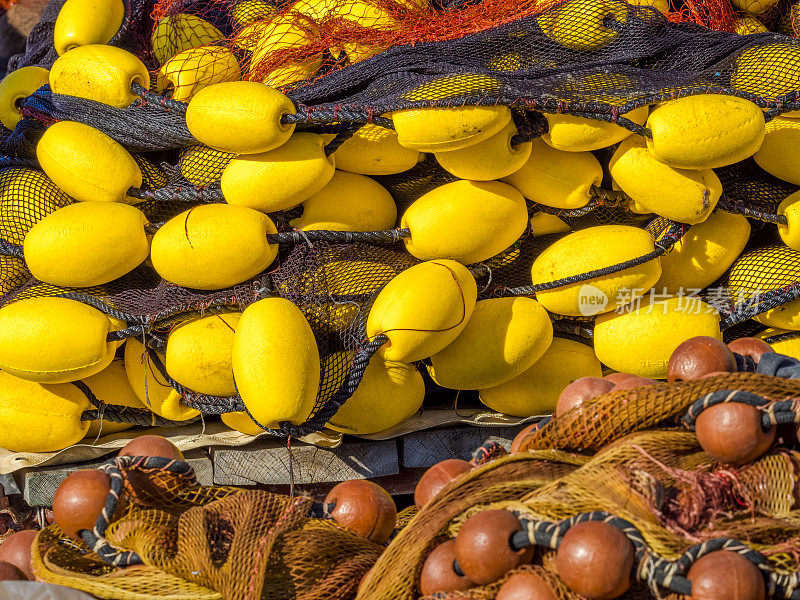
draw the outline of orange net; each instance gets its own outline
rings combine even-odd
[[[76,588],[102,598],[126,599],[153,598],[195,598],[212,599],[301,598],[305,600],[352,598],[359,580],[375,561],[382,547],[351,533],[331,521],[309,517],[312,500],[307,497],[291,497],[260,491],[217,486],[198,487],[191,476],[152,466],[146,460],[123,466],[126,506],[105,532],[105,541],[120,552],[135,552],[143,564],[116,568],[85,544],[65,537],[56,526],[46,527],[37,537],[32,562],[38,580]]]

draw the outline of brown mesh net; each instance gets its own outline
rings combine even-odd
[[[143,564],[119,569],[105,562],[83,542],[74,542],[63,536],[56,526],[47,527],[39,534],[34,549],[34,567],[38,580],[65,585],[102,597],[124,600],[143,598],[205,598],[209,599],[300,598],[311,600],[353,597],[357,583],[380,554],[381,547],[350,533],[333,522],[309,517],[312,500],[306,497],[288,497],[261,491],[222,487],[197,487],[191,473],[174,473],[159,463],[160,468],[152,466],[153,459],[138,459],[124,467],[125,508],[106,530],[105,539],[116,549],[136,552]]]
[[[800,524],[797,495],[800,454],[778,446],[756,461],[737,470],[718,463],[702,450],[693,431],[662,427],[675,423],[697,399],[718,390],[751,390],[768,400],[777,401],[798,395],[800,382],[765,375],[738,373],[696,381],[657,385],[613,392],[582,405],[529,433],[523,442],[523,452],[499,458],[472,470],[446,487],[402,530],[377,562],[359,592],[358,599],[409,599],[421,597],[416,583],[426,555],[445,538],[456,536],[465,518],[486,509],[504,508],[535,522],[560,523],[582,514],[608,513],[633,525],[653,557],[666,561],[684,560],[687,553],[694,555],[706,544],[723,537],[738,541],[741,552],[757,551],[775,580],[794,577],[800,565],[796,548]],[[541,573],[559,598],[583,598],[567,589],[557,576],[552,551],[541,556],[541,566],[525,566],[518,570]],[[456,594],[431,596],[437,598],[493,599],[509,575],[496,583]],[[640,580],[622,598],[653,598],[654,588]],[[670,597],[669,591],[659,587],[660,597]]]

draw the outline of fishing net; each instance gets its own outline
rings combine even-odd
[[[111,476],[112,488],[105,514],[115,515],[110,520],[101,515],[95,532],[84,531],[84,541],[70,540],[54,524],[41,531],[34,544],[33,563],[38,580],[82,590],[98,597],[123,600],[145,598],[223,598],[238,599],[269,598],[338,599],[353,598],[358,582],[380,554],[382,547],[347,531],[331,520],[311,516],[315,507],[311,498],[283,496],[261,491],[217,486],[199,487],[188,463],[159,458],[123,457],[111,460],[102,469]]]
[[[514,573],[528,571],[542,575],[559,598],[581,598],[559,580],[552,553],[569,527],[587,520],[602,520],[622,529],[636,549],[635,585],[622,598],[670,597],[670,593],[689,596],[691,587],[684,575],[693,562],[710,551],[724,549],[742,554],[759,567],[767,579],[773,598],[793,598],[800,566],[795,546],[799,525],[796,492],[799,454],[789,446],[777,446],[754,462],[736,469],[719,463],[703,451],[692,429],[697,415],[721,402],[743,402],[760,408],[764,424],[797,423],[799,418],[795,401],[800,385],[795,378],[800,372],[798,360],[766,354],[756,372],[722,375],[702,380],[655,385],[615,391],[585,403],[534,428],[523,440],[520,454],[507,455],[489,442],[476,454],[490,459],[472,461],[478,466],[443,489],[394,539],[363,583],[358,598],[419,598],[418,577],[427,554],[443,540],[456,536],[464,520],[483,510],[500,508],[512,511],[520,518],[522,531],[512,537],[513,548],[535,544],[544,549],[533,565],[524,565],[492,584],[462,592],[425,597],[493,599],[501,585]]]
[[[274,5],[253,0],[128,2],[121,30],[109,43],[134,52],[151,70],[151,90],[133,84],[137,100],[126,109],[51,92],[46,85],[20,103],[23,119],[4,141],[2,177],[38,172],[34,148],[43,131],[57,120],[71,119],[91,125],[124,145],[141,167],[144,182],[129,192],[149,221],[150,234],[170,219],[196,205],[224,202],[219,178],[232,155],[201,146],[186,127],[184,101],[194,90],[211,83],[241,78],[280,86],[298,109],[286,118],[300,130],[326,135],[326,153],[335,156],[340,145],[363,126],[392,129],[391,111],[436,106],[495,105],[510,106],[518,132],[515,143],[534,140],[548,130],[544,114],[565,113],[615,123],[641,136],[651,133],[622,115],[636,108],[689,94],[732,94],[751,100],[764,109],[767,120],[800,107],[800,85],[775,79],[775,73],[792,72],[800,66],[798,41],[769,32],[747,37],[707,30],[687,20],[724,30],[729,5],[719,2],[685,2],[663,14],[651,6],[635,6],[616,0],[572,0],[516,3],[512,11],[505,1],[430,3],[387,0],[336,0],[323,8],[312,3]],[[252,279],[222,291],[188,290],[164,281],[146,263],[114,282],[89,289],[59,288],[27,277],[19,233],[52,210],[40,191],[28,193],[23,216],[1,231],[3,268],[0,306],[35,296],[57,295],[89,304],[127,324],[114,338],[140,337],[164,379],[180,392],[185,403],[208,416],[245,409],[240,398],[203,395],[186,388],[165,373],[157,351],[163,351],[170,329],[179,322],[216,310],[240,310],[264,296],[290,298],[306,315],[318,343],[322,360],[321,386],[309,421],[301,425],[284,424],[277,435],[304,435],[320,429],[357,387],[370,357],[382,340],[369,341],[363,330],[370,303],[390,278],[419,262],[403,250],[411,231],[398,228],[377,232],[296,231],[289,221],[299,213],[294,210],[270,214],[279,231],[268,240],[281,248],[276,263]],[[667,254],[688,227],[660,218],[653,253],[588,273],[532,285],[530,268],[534,259],[565,232],[540,234],[529,229],[510,247],[491,259],[469,266],[478,284],[479,297],[534,296],[538,292],[607,276]],[[717,170],[725,190],[719,206],[764,223],[765,235],[781,222],[775,206],[797,187],[768,175],[750,160]],[[612,187],[608,174],[588,192],[590,202],[577,210],[528,203],[529,215],[557,216],[572,231],[615,223],[644,228],[657,216],[633,212],[629,197]],[[750,296],[720,303],[723,330],[745,323],[756,314],[795,299],[799,292],[788,269],[780,284],[750,281],[762,270],[778,263],[746,263],[734,267],[756,274],[745,282],[767,287],[754,303]],[[441,168],[432,155],[404,173],[374,177],[393,196],[400,216],[418,197],[457,178]],[[29,39],[27,54],[15,58],[13,66],[52,65],[53,16],[48,13]],[[578,328],[580,339],[589,340],[591,319],[564,319],[563,314],[553,318],[565,331]],[[111,407],[105,419],[144,418],[146,415]],[[594,152],[605,163],[614,147]],[[102,400],[94,397],[95,410],[103,409]],[[739,279],[725,279],[734,290]]]

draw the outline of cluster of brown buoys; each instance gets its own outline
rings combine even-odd
[[[104,473],[97,470],[73,471],[59,486],[53,499],[53,513],[56,523],[67,536],[80,541],[80,531],[93,529],[104,507],[111,488],[110,478]],[[32,546],[37,534],[36,530],[24,530],[12,534],[0,544],[0,581],[21,580],[35,580],[31,564]],[[175,446],[163,437],[152,435],[144,435],[130,442],[120,451],[118,455],[147,456],[156,456],[183,460],[183,456]]]
[[[485,510],[465,520],[457,536],[440,544],[430,552],[422,567],[419,584],[420,594],[427,595],[442,592],[457,592],[498,581],[510,571],[533,560],[533,548],[516,548],[510,540],[522,527],[514,513],[502,510]],[[634,574],[634,547],[625,534],[612,524],[599,521],[586,521],[569,528],[556,551],[556,571],[565,585],[589,600],[611,600],[621,596],[630,588]],[[708,454],[723,462],[738,466],[756,459],[769,448],[775,436],[774,428],[765,431],[761,425],[761,412],[753,406],[732,402],[713,406],[700,413],[696,426],[699,442]],[[693,583],[693,600],[763,600],[765,595],[764,580],[757,566],[741,555],[727,551],[716,551],[702,557],[693,564],[687,576]],[[737,371],[736,353],[758,362],[763,354],[772,350],[768,344],[755,338],[743,338],[726,345],[715,338],[699,336],[682,343],[671,356],[668,367],[668,381],[690,381]],[[660,381],[625,373],[613,373],[603,378],[587,377],[574,381],[563,390],[556,407],[556,418],[589,401],[617,390],[653,385]],[[559,596],[544,579],[531,572],[523,571],[508,577],[496,595],[497,600],[554,600]],[[416,505],[422,508],[445,486],[471,469],[470,462],[449,459],[433,466],[421,478],[415,493]],[[522,442],[536,424],[522,430],[513,441],[510,452],[517,453]]]
[[[697,417],[695,428],[699,443],[708,454],[721,462],[735,466],[740,466],[757,459],[769,449],[777,434],[774,426],[765,429],[762,424],[762,411],[757,407],[737,402],[724,402],[704,409]],[[687,381],[717,376],[736,371],[734,352],[750,358],[757,364],[764,353],[772,352],[771,347],[761,340],[754,338],[741,338],[727,346],[715,338],[699,336],[685,341],[673,352],[668,365],[668,377],[670,381]]]
[[[513,513],[503,510],[488,510],[474,514],[464,522],[456,538],[441,543],[428,555],[421,572],[419,587],[422,595],[464,591],[476,586],[494,583],[519,566],[531,563],[534,558],[534,547],[516,548],[512,541],[514,535],[522,530],[522,525]],[[585,521],[572,526],[564,535],[556,551],[555,562],[556,574],[569,589],[589,600],[612,600],[622,596],[630,589],[635,577],[635,547],[621,529],[610,523],[602,521]],[[764,580],[757,566],[740,554],[723,550],[709,553],[696,561],[685,576],[692,582],[692,600],[765,600]],[[535,573],[522,571],[510,576],[500,587],[496,596],[496,600],[555,600],[559,596],[549,583]]]
[[[397,512],[393,499],[385,490],[375,483],[364,480],[354,480],[341,483],[334,487],[324,501],[330,517],[358,535],[378,543],[386,543],[395,527]],[[98,470],[72,472],[57,489],[53,503],[53,512],[56,523],[67,536],[80,540],[80,531],[93,529],[105,505],[111,489],[111,481],[108,475]],[[120,451],[119,456],[161,457],[183,461],[183,455],[172,443],[160,436],[146,435],[132,440]],[[124,509],[125,501],[124,496],[117,506],[116,516]]]
[[[774,441],[776,432],[775,426],[764,430],[761,421],[762,412],[757,407],[735,402],[713,405],[701,413],[696,422],[696,431],[700,444],[709,455],[724,463],[739,466],[753,461],[765,453]],[[738,370],[734,352],[749,358],[758,363],[764,353],[773,351],[768,344],[756,338],[741,338],[727,345],[715,338],[707,336],[699,336],[689,339],[678,346],[669,359],[668,368],[668,382],[688,381],[723,375]],[[574,381],[565,388],[559,398],[556,410],[557,417],[588,401],[618,390],[657,384],[658,381],[625,373],[613,373],[603,378],[585,377]],[[529,429],[520,433],[512,446],[512,452],[516,451]]]

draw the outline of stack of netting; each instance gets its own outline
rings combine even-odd
[[[393,540],[362,583],[358,599],[431,600],[673,598],[756,600],[760,598],[797,598],[800,565],[797,551],[800,508],[796,427],[800,417],[796,399],[800,361],[775,354],[764,354],[755,373],[724,374],[698,380],[614,391],[589,401],[541,425],[521,440],[518,453],[507,455],[488,445],[479,456],[492,456],[445,486]],[[730,425],[720,413],[752,416],[759,431],[740,428],[738,437],[709,442],[708,431]],[[733,464],[717,459],[721,448],[749,448],[754,453]]]
[[[82,590],[101,598],[128,600],[159,598],[197,600],[276,598],[345,599],[354,597],[359,581],[379,556],[382,547],[315,513],[314,501],[307,497],[288,497],[261,491],[226,487],[201,487],[195,482],[193,470],[186,462],[163,458],[126,456],[110,460],[102,469],[111,478],[113,491],[106,505],[109,518],[104,520],[99,538],[88,531],[92,544],[66,536],[55,524],[40,531],[33,545],[32,564],[37,580]]]
[[[696,333],[732,339],[767,326],[764,338],[790,345],[800,325],[800,236],[798,232],[800,43],[778,33],[739,36],[668,21],[658,10],[613,0],[509,3],[495,0],[452,6],[382,0],[339,0],[274,6],[261,0],[144,3],[111,1],[98,19],[86,19],[81,0],[69,0],[54,22],[43,21],[31,37],[29,52],[1,84],[5,168],[0,175],[2,446],[11,450],[53,451],[81,440],[91,422],[170,425],[216,414],[236,430],[299,437],[326,427],[355,434],[376,433],[406,419],[423,405],[423,371],[442,388],[478,391],[489,408],[520,417],[550,413],[566,382],[609,369],[663,379],[671,352]]]

